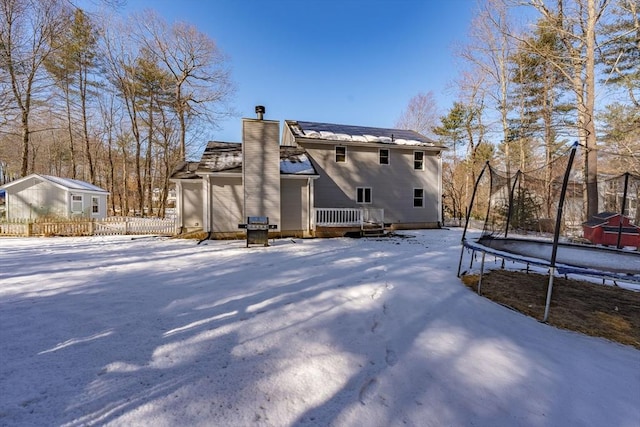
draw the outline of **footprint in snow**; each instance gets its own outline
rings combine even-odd
[[[359,401],[364,405],[373,397],[377,388],[378,382],[376,378],[371,378],[366,381],[360,389],[359,396]]]
[[[398,359],[397,354],[393,350],[386,348],[386,353],[385,360],[388,366],[393,366],[397,363]]]

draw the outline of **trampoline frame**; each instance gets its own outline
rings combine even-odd
[[[571,273],[589,276],[594,276],[640,283],[640,274],[634,273],[630,275],[616,272],[585,268],[581,266],[564,264],[557,264],[556,260],[559,246],[564,244],[559,243],[559,234],[561,226],[564,202],[570,173],[578,145],[577,140],[571,148],[568,163],[565,170],[558,206],[554,230],[553,242],[530,239],[529,242],[546,245],[551,244],[552,248],[549,260],[537,258],[526,257],[484,246],[478,242],[473,243],[466,240],[466,234],[468,227],[472,208],[474,203],[478,185],[486,169],[490,167],[488,161],[476,180],[467,213],[462,239],[462,244],[457,276],[460,277],[461,269],[465,247],[474,251],[482,251],[482,257],[478,287],[478,293],[480,294],[486,254],[489,253],[495,256],[519,262],[547,267],[549,277],[544,315],[541,322],[547,322],[549,314],[554,278],[557,271],[565,275]],[[507,230],[509,220],[511,216],[512,188],[510,194],[509,205],[507,217]],[[489,214],[490,203],[487,209],[487,222]],[[505,233],[503,240],[507,239],[506,228]],[[490,173],[491,181],[494,177]]]

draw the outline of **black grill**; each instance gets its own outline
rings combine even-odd
[[[239,228],[246,229],[246,244],[247,248],[251,244],[263,244],[264,246],[268,246],[268,234],[269,230],[277,229],[277,225],[273,225],[269,224],[269,218],[262,216],[248,216],[246,224],[239,224]]]

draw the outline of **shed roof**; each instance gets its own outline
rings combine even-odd
[[[346,142],[377,143],[401,145],[424,146],[445,148],[440,146],[433,140],[412,130],[389,128],[381,128],[327,123],[287,120],[286,123],[294,136],[307,138]]]
[[[221,172],[242,173],[242,143],[234,143],[210,141],[205,149],[199,162],[186,162],[180,165],[172,174],[172,178],[180,178],[184,179],[195,178],[200,174],[205,174],[215,172]],[[303,148],[290,146],[280,146],[280,173],[283,175],[317,175],[317,172]]]
[[[26,180],[35,177],[48,182],[64,189],[100,193],[108,193],[108,191],[102,188],[87,182],[75,179],[58,177],[57,176],[38,174],[32,174],[8,183],[2,186],[2,188],[8,188]]]

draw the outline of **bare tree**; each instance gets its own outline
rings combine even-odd
[[[541,22],[546,22],[550,26],[549,31],[556,32],[563,45],[566,55],[559,57],[543,56],[571,81],[577,108],[577,131],[585,151],[584,159],[585,191],[585,199],[587,207],[587,218],[598,213],[597,164],[597,138],[595,125],[596,39],[596,28],[611,0],[557,0],[557,4],[555,9],[548,7],[544,0],[528,0],[528,4],[532,5],[545,19]],[[529,45],[531,49],[535,50],[535,46]],[[545,51],[538,54],[545,55]]]
[[[510,84],[513,79],[513,69],[510,65],[510,60],[515,49],[514,39],[509,35],[515,32],[509,19],[507,6],[503,0],[486,0],[471,25],[470,42],[458,55],[473,65],[475,72],[483,75],[482,79],[474,78],[475,83],[469,86],[474,88],[470,93],[482,91],[493,104],[499,115],[500,130],[502,137],[507,173],[511,168],[510,162],[511,156],[509,152],[511,139],[510,135],[509,114],[511,109],[510,94]]]
[[[629,99],[636,109],[640,109],[640,2],[636,0],[618,0],[613,7],[611,15],[612,21],[603,26],[604,42],[600,47],[601,60],[605,67],[604,74],[604,83],[617,86],[626,90]]]
[[[209,36],[201,32],[195,27],[189,24],[178,22],[170,26],[154,12],[148,11],[138,21],[142,27],[139,36],[143,45],[157,56],[172,76],[174,87],[174,108],[180,128],[180,157],[183,161],[186,156],[186,139],[190,120],[199,117],[209,121],[210,125],[215,125],[218,118],[229,114],[230,110],[225,104],[235,89],[230,77],[226,56]]]
[[[131,135],[134,143],[134,161],[136,173],[137,204],[142,214],[144,189],[142,179],[142,169],[141,158],[143,147],[141,108],[142,93],[136,78],[136,63],[140,56],[138,46],[130,43],[131,27],[121,22],[112,22],[104,35],[104,52],[103,56],[107,70],[108,78],[119,98],[128,121],[126,128],[121,129],[122,135],[120,142],[123,160],[123,192],[126,201],[128,191],[127,178],[128,168],[127,159],[128,155],[127,150],[129,138],[127,134]]]
[[[34,103],[34,96],[40,88],[38,78],[44,62],[51,52],[51,41],[57,36],[60,23],[60,2],[56,0],[0,0],[0,71],[3,75],[0,81],[10,86],[9,92],[13,106],[18,112],[20,118],[21,136],[21,165],[20,172],[22,176],[27,175],[29,171],[30,147],[30,136],[32,132],[30,125],[30,119]]]
[[[433,130],[439,123],[439,114],[437,104],[432,91],[424,93],[420,93],[411,98],[406,108],[396,122],[395,126],[398,128],[413,130],[423,135],[430,137],[435,137]]]

